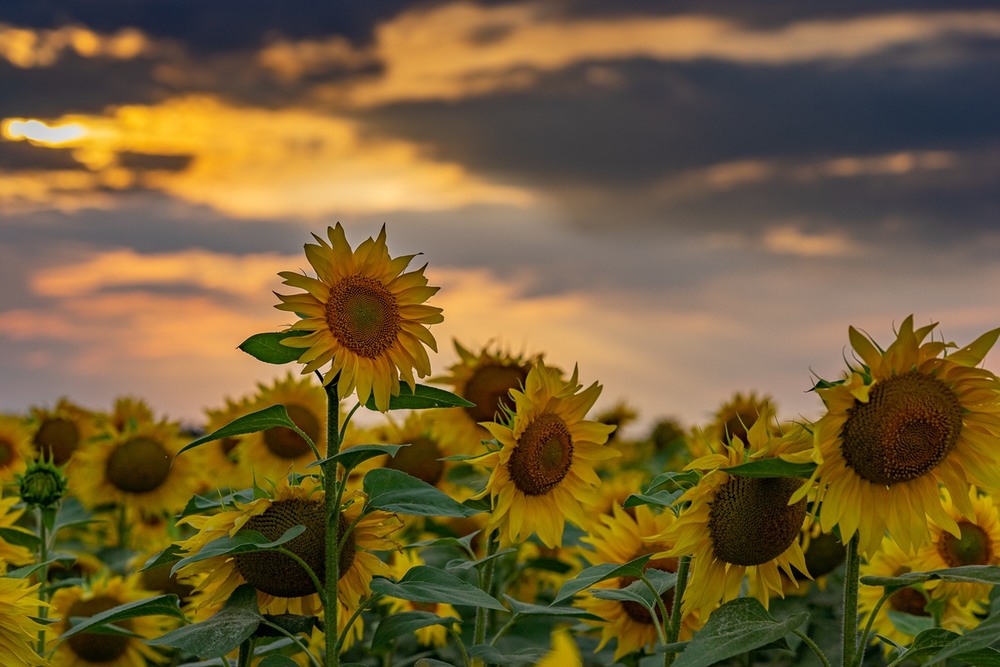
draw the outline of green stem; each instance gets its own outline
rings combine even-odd
[[[499,546],[497,530],[492,530],[488,537],[486,557],[479,574],[479,588],[490,595],[492,589],[495,560],[494,556]],[[488,609],[482,607],[477,607],[473,641],[473,646],[482,645],[485,641]],[[477,658],[473,664],[480,665],[484,664],[482,660]]]
[[[339,633],[339,610],[340,510],[339,506],[342,490],[338,475],[338,464],[334,461],[328,461],[321,466],[325,495],[325,508],[327,520],[325,559],[325,592],[324,598],[326,667],[339,667],[339,656],[341,644]],[[339,400],[337,378],[328,384],[324,385],[327,397],[327,443],[326,460],[339,453],[340,448],[339,411]]]
[[[254,639],[251,637],[242,642],[239,647],[237,667],[250,667],[252,660],[254,649]]]
[[[301,652],[305,654],[311,665],[315,667],[322,667],[319,661],[309,650],[305,643],[297,636],[289,632],[284,628],[277,624],[264,620],[263,624],[269,627],[292,641]]]
[[[852,664],[854,666],[859,667],[873,626],[874,621],[882,606],[898,589],[889,590],[887,587],[883,594],[869,615],[866,624],[864,631],[861,636],[861,640],[859,643],[859,649]]]
[[[686,589],[691,560],[691,556],[682,556],[678,562],[677,576],[674,591],[674,595],[669,626],[667,630],[667,644],[677,643],[682,623],[683,613],[682,609],[683,597]],[[673,662],[675,654],[669,651],[664,654],[664,667],[669,667]]]
[[[470,658],[462,640],[460,631],[456,628],[456,624],[452,624],[448,626],[448,631],[452,638],[462,657],[464,667],[470,667],[471,663]]]
[[[805,633],[798,629],[794,630],[794,632],[814,653],[818,658],[823,667],[831,667],[829,661],[817,644]]]
[[[843,667],[849,667],[855,664],[855,659],[859,651],[858,646],[858,594],[860,575],[859,535],[855,533],[848,543],[846,552],[843,599],[843,648],[842,663]]]
[[[653,613],[653,618],[659,618],[653,624],[656,629],[659,641],[665,646],[668,643],[666,634],[663,625],[668,617],[668,614],[663,600],[656,588],[643,573],[640,579],[651,592],[656,602],[656,609],[659,613]],[[666,653],[664,658],[666,661]]]
[[[49,555],[54,545],[51,544],[53,536],[49,534],[48,525],[49,520],[53,519],[57,510],[52,508],[45,509],[37,507],[35,513],[39,539],[38,554],[40,566],[38,571],[39,595],[41,602],[48,603],[50,596],[48,581],[49,566],[48,565]],[[46,621],[49,609],[46,603],[39,607],[38,617],[42,622],[42,626],[38,633],[38,654],[44,657],[46,646]]]

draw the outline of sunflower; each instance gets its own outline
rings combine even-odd
[[[272,481],[285,477],[291,472],[306,473],[306,466],[317,460],[306,440],[290,428],[282,427],[273,427],[266,430],[243,435],[235,448],[236,457],[248,475],[258,478],[262,477]],[[284,405],[289,417],[314,443],[320,456],[325,453],[327,436],[327,407],[325,391],[309,377],[296,378],[289,372],[283,379],[275,379],[269,386],[259,382],[257,394],[250,400],[249,411],[256,411],[275,405]]]
[[[253,482],[250,466],[242,463],[239,454],[239,446],[246,436],[230,436],[208,442],[199,447],[206,470],[212,471],[212,480],[205,479],[205,490],[211,490],[220,488],[237,489],[249,488]],[[206,409],[205,433],[213,433],[238,418],[255,411],[250,397],[239,400],[226,399],[225,406],[218,409]]]
[[[32,432],[25,420],[13,415],[0,415],[0,486],[14,482],[16,475],[24,472],[28,461],[33,460],[36,456],[35,448],[32,442]]]
[[[39,455],[59,466],[72,462],[74,453],[98,433],[96,417],[93,413],[78,406],[65,399],[60,399],[54,408],[32,407],[30,422],[33,428],[33,443]]]
[[[912,642],[913,636],[897,626],[889,612],[903,613],[921,617],[935,617],[937,626],[957,633],[975,626],[980,622],[976,615],[985,609],[976,603],[964,603],[956,596],[932,597],[932,592],[944,582],[930,581],[923,584],[903,588],[892,594],[879,610],[872,624],[873,632],[904,646]],[[892,538],[887,536],[882,541],[876,553],[867,561],[861,564],[860,576],[896,577],[912,571],[918,571],[921,564],[914,556],[905,552]],[[861,585],[858,592],[858,609],[863,621],[868,618],[884,592],[883,587]],[[886,643],[884,647],[887,653],[893,649]]]
[[[784,594],[779,568],[792,580],[794,571],[807,572],[799,536],[806,517],[806,498],[790,504],[791,497],[803,484],[802,480],[784,477],[774,478],[733,476],[721,469],[739,465],[748,461],[779,458],[797,462],[808,460],[811,450],[808,435],[802,428],[792,428],[780,435],[765,415],[761,415],[748,430],[746,447],[739,437],[722,446],[720,453],[699,458],[685,468],[705,472],[695,486],[687,490],[677,501],[683,508],[676,522],[658,538],[675,546],[666,553],[672,556],[693,555],[693,569],[684,602],[686,608],[709,611],[716,605],[737,598],[744,576],[748,576],[764,605],[768,604],[771,593]]]
[[[645,567],[670,572],[677,572],[678,558],[660,556],[672,547],[673,543],[657,541],[657,537],[668,530],[675,522],[675,515],[670,511],[656,514],[646,505],[638,505],[631,515],[618,506],[614,506],[610,515],[602,516],[599,524],[594,525],[589,535],[580,539],[592,547],[581,552],[591,565],[608,564],[623,564],[647,554],[653,555]],[[601,640],[595,651],[599,651],[613,638],[618,638],[614,658],[616,662],[626,655],[654,646],[658,636],[653,617],[646,608],[637,602],[610,600],[587,596],[578,601],[578,606],[604,619],[603,623],[591,622],[601,627]],[[620,577],[603,581],[595,585],[594,589],[619,589],[627,587],[636,580],[630,577]],[[682,623],[681,640],[689,639],[698,624],[696,614],[686,613]],[[674,593],[672,589],[663,594],[662,599],[669,615],[674,601]],[[663,621],[657,609],[657,622]]]
[[[181,510],[199,486],[202,471],[197,450],[176,456],[186,443],[176,423],[167,421],[139,423],[132,421],[120,432],[109,432],[107,437],[94,439],[90,445],[78,451],[75,456],[76,474],[69,476],[70,488],[88,510],[111,506],[140,508],[148,513],[171,513]]]
[[[115,624],[133,635],[114,635],[99,633],[81,632],[60,643],[59,636],[71,628],[71,619],[75,617],[87,618],[120,605],[152,597],[152,593],[141,588],[137,574],[124,577],[105,574],[90,581],[87,585],[62,587],[55,592],[52,599],[53,616],[62,620],[52,626],[52,632],[49,636],[48,651],[54,650],[51,660],[52,667],[145,667],[150,663],[166,663],[169,656],[147,645],[145,640],[163,635],[174,626],[173,618],[161,616],[142,616],[121,621]]]
[[[711,422],[706,429],[707,434],[710,438],[724,442],[737,438],[746,442],[748,428],[762,416],[773,421],[776,415],[776,409],[773,399],[766,395],[758,395],[755,391],[751,391],[746,394],[738,391],[722,404],[714,414]]]
[[[482,452],[482,441],[490,438],[490,433],[479,423],[495,421],[514,406],[509,391],[522,389],[531,366],[543,360],[542,354],[528,356],[512,353],[491,342],[480,348],[478,352],[472,352],[453,339],[453,344],[459,360],[448,368],[448,375],[432,378],[432,382],[449,385],[452,392],[474,404],[461,410],[449,409],[442,411],[440,426],[440,436],[443,441],[451,444],[457,454],[478,454]]]
[[[850,369],[841,383],[820,382],[816,388],[828,411],[815,425],[816,446],[822,459],[816,471],[820,484],[820,520],[825,533],[837,525],[845,541],[859,534],[859,552],[868,556],[877,549],[886,530],[908,552],[921,545],[929,537],[928,519],[960,538],[959,526],[942,505],[939,486],[947,488],[960,515],[971,519],[975,514],[967,491],[970,484],[989,489],[1000,489],[1000,448],[995,447],[1000,435],[1000,380],[989,371],[977,367],[1000,334],[996,328],[960,350],[941,356],[952,344],[934,341],[924,342],[936,323],[914,330],[911,315],[902,322],[896,340],[884,351],[851,326],[849,339],[862,364]]]
[[[276,487],[272,497],[259,498],[248,503],[236,503],[235,508],[212,515],[193,515],[181,520],[199,532],[179,545],[188,554],[194,554],[216,538],[235,535],[243,528],[256,530],[269,539],[276,539],[293,526],[304,525],[306,532],[282,546],[302,558],[322,582],[325,570],[325,537],[327,521],[322,486],[313,478],[305,476],[297,486],[284,482]],[[322,612],[322,605],[312,580],[303,569],[288,557],[276,552],[253,552],[242,554],[217,556],[192,563],[177,572],[183,575],[201,572],[208,574],[197,587],[201,605],[221,604],[244,582],[257,587],[259,606],[264,613],[314,615]],[[399,528],[399,519],[382,512],[372,512],[360,520],[350,534],[340,557],[340,601],[353,611],[361,599],[369,595],[369,584],[373,575],[389,575],[388,567],[372,551],[388,550],[397,547],[387,536]],[[362,495],[354,493],[344,500],[347,505],[339,517],[340,530],[346,530],[362,512]]]
[[[450,617],[461,619],[460,615],[452,605],[444,603],[417,603],[397,598],[388,598],[389,614],[395,614],[410,611],[418,610],[432,613],[443,618]],[[392,576],[397,579],[401,578],[413,567],[423,565],[425,561],[412,549],[404,549],[395,553],[391,567]],[[417,629],[415,635],[419,645],[424,646],[442,647],[446,645],[448,637],[448,627],[441,625],[433,625]]]
[[[46,663],[39,656],[35,649],[40,631],[45,627],[32,619],[38,615],[40,608],[49,606],[38,598],[39,584],[30,585],[26,579],[7,577],[0,577],[0,663],[8,667],[34,667]],[[0,570],[6,570],[6,563],[0,558]]]
[[[413,370],[421,377],[430,375],[430,362],[424,346],[436,351],[436,342],[426,325],[443,322],[442,309],[423,304],[440,289],[428,286],[423,268],[403,273],[415,254],[391,258],[388,252],[384,225],[377,239],[368,238],[352,251],[342,226],[338,222],[335,228],[328,228],[329,245],[319,236],[313,235],[319,245],[305,244],[306,257],[317,274],[317,279],[293,272],[279,272],[285,284],[306,291],[291,295],[277,295],[281,302],[275,308],[296,313],[301,319],[285,331],[307,332],[304,336],[284,338],[283,343],[290,347],[303,349],[298,361],[304,364],[302,374],[309,374],[332,362],[323,382],[338,381],[338,394],[341,400],[357,390],[358,400],[364,405],[373,394],[377,410],[388,411],[390,395],[399,394],[401,376],[413,390],[415,386]]]
[[[577,645],[567,628],[560,628],[553,631],[551,636],[552,642],[552,649],[536,663],[534,667],[583,667],[584,663]]]
[[[141,423],[156,421],[153,410],[145,400],[131,396],[116,397],[110,415],[98,415],[99,421],[106,420],[113,430],[120,432]]]
[[[967,492],[973,508],[973,516],[968,518],[961,515],[956,509],[947,490],[942,490],[944,509],[959,526],[960,535],[956,536],[934,523],[930,524],[930,541],[915,553],[916,570],[927,571],[970,565],[1000,565],[1000,514],[994,500],[973,487]],[[956,596],[961,603],[974,601],[987,602],[991,586],[984,584],[949,582],[941,581],[934,591],[934,597]]]
[[[617,455],[617,451],[603,446],[614,427],[583,419],[600,394],[601,386],[596,382],[583,391],[576,368],[569,382],[563,380],[560,370],[538,363],[529,371],[523,391],[511,390],[514,407],[508,425],[489,421],[483,424],[500,445],[499,449],[476,459],[478,464],[492,469],[487,485],[479,497],[490,496],[492,509],[487,530],[499,529],[501,545],[521,542],[534,532],[547,547],[560,546],[566,517],[578,525],[586,525],[588,509],[600,504],[599,478],[594,469],[595,465]]]

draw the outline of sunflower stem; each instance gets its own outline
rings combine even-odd
[[[47,603],[49,599],[48,580],[48,561],[50,549],[50,538],[46,513],[54,511],[48,508],[37,507],[35,512],[38,530],[39,540],[38,548],[40,568],[38,572],[38,580],[41,584],[39,588],[39,597],[42,603]],[[45,656],[46,640],[45,620],[48,616],[48,604],[43,604],[39,607],[38,618],[43,622],[38,634],[38,644],[37,651],[40,656]]]
[[[891,590],[887,587],[868,617],[865,628],[861,636],[861,640],[858,645],[860,647],[852,665],[859,667],[864,653],[864,649],[867,645],[870,634],[876,617],[884,603],[899,589],[893,589]]]
[[[488,537],[486,557],[479,575],[479,587],[489,595],[492,589],[495,560],[494,556],[499,548],[498,534],[496,530],[491,530]],[[482,645],[485,641],[488,610],[484,607],[477,607],[473,640],[473,646]],[[480,667],[486,663],[478,657],[472,664]]]
[[[340,510],[339,506],[342,490],[338,474],[338,462],[328,460],[339,452],[340,446],[338,381],[336,377],[324,386],[327,397],[327,449],[325,458],[326,462],[321,465],[325,496],[325,507],[327,522],[325,553],[325,590],[321,598],[324,604],[325,628],[325,667],[339,667],[339,658],[341,643],[339,633],[339,612]]]
[[[460,631],[456,629],[456,624],[451,624],[448,628],[448,632],[452,637],[456,646],[462,657],[464,667],[471,667],[471,661],[462,639]]]
[[[823,667],[831,667],[828,659],[816,643],[804,632],[798,629],[793,632],[797,636],[812,650],[817,657]]]
[[[680,558],[678,562],[677,576],[674,591],[674,596],[669,625],[667,629],[667,644],[677,643],[682,621],[682,607],[683,597],[686,589],[691,559],[691,555],[685,555]],[[664,666],[668,667],[674,662],[675,654],[669,651],[664,654]]]
[[[237,663],[237,667],[250,667],[254,651],[254,640],[252,637],[245,640],[240,644],[239,649]]]
[[[663,600],[656,588],[644,573],[643,573],[640,579],[648,589],[652,592],[653,596],[656,601],[656,608],[652,615],[654,619],[653,623],[657,633],[658,638],[664,646],[668,643],[666,634],[664,628],[664,624],[668,616]],[[666,663],[666,654],[664,654],[664,660]],[[659,622],[655,621],[658,617]]]
[[[859,652],[858,645],[858,595],[860,574],[859,534],[855,533],[848,542],[845,561],[845,566],[843,600],[843,645],[842,666],[847,667],[852,667]]]

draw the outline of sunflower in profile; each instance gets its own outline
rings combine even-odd
[[[284,345],[303,350],[299,358],[304,374],[309,374],[331,363],[323,379],[327,385],[337,379],[339,396],[342,400],[356,391],[362,405],[373,395],[378,411],[388,410],[390,396],[399,394],[401,377],[411,388],[415,388],[414,369],[420,378],[430,374],[430,361],[424,346],[436,351],[436,342],[426,325],[443,322],[442,309],[424,304],[440,288],[428,286],[423,267],[414,271],[404,272],[415,255],[389,257],[384,225],[377,239],[368,238],[352,251],[342,226],[338,222],[335,228],[328,228],[329,243],[313,234],[318,244],[305,244],[306,257],[317,274],[316,278],[293,272],[279,272],[285,284],[305,292],[289,295],[277,295],[281,302],[276,308],[297,314],[301,319],[285,331],[307,332],[303,336],[284,338]]]
[[[307,473],[306,466],[317,459],[304,438],[288,427],[272,427],[261,431],[241,436],[235,447],[236,457],[245,470],[243,475],[275,481],[286,476],[291,472]],[[321,386],[309,377],[297,378],[289,373],[282,379],[276,379],[270,384],[258,383],[258,393],[249,401],[248,413],[276,405],[284,405],[289,417],[313,442],[320,456],[326,452],[327,424],[327,411],[326,396]]]
[[[0,486],[14,482],[16,475],[24,472],[28,462],[35,459],[36,454],[32,439],[32,432],[25,420],[13,415],[0,415]]]
[[[911,315],[902,322],[896,339],[884,352],[852,326],[849,330],[850,342],[862,364],[850,369],[841,383],[820,382],[816,389],[828,412],[814,425],[820,462],[816,473],[820,483],[820,520],[825,533],[837,525],[845,541],[858,533],[860,553],[870,555],[877,549],[886,530],[904,550],[911,551],[929,538],[928,519],[960,538],[959,526],[943,507],[938,486],[947,488],[958,512],[966,518],[975,516],[967,491],[970,484],[991,490],[1000,489],[1000,449],[995,445],[1000,436],[1000,381],[993,373],[977,367],[1000,334],[1000,328],[989,332],[964,348],[942,355],[952,344],[925,340],[937,324],[914,329]]]
[[[930,581],[900,589],[893,593],[878,611],[872,625],[873,633],[883,636],[901,645],[909,645],[914,637],[898,626],[892,618],[897,614],[907,614],[928,619],[934,617],[937,621],[937,626],[958,633],[976,626],[980,622],[976,615],[986,610],[976,602],[964,603],[956,596],[936,597],[932,592],[944,582],[938,581]],[[920,563],[912,554],[908,554],[890,537],[885,537],[872,557],[860,565],[860,576],[896,577],[912,571],[919,571]],[[884,592],[883,586],[860,585],[858,593],[858,608],[862,621],[866,622]],[[889,644],[883,644],[887,654],[893,650]]]
[[[387,598],[389,613],[394,614],[417,610],[430,612],[443,618],[452,617],[461,620],[461,616],[452,605],[444,603],[417,603],[397,598]],[[424,560],[417,554],[415,549],[406,549],[395,552],[391,568],[392,576],[397,580],[401,578],[413,567],[424,565]],[[448,627],[441,625],[433,625],[417,629],[415,635],[419,645],[424,646],[442,647],[446,645],[448,637]]]
[[[585,526],[591,508],[600,504],[599,479],[594,467],[619,453],[603,446],[614,427],[583,419],[600,395],[601,386],[596,382],[586,389],[579,384],[577,369],[568,381],[563,380],[560,370],[538,363],[528,373],[523,390],[511,390],[514,407],[507,424],[482,422],[501,448],[476,459],[477,464],[492,469],[487,485],[479,497],[490,496],[492,509],[487,530],[499,529],[501,545],[520,543],[534,533],[548,548],[560,546],[566,519]]]
[[[509,391],[522,389],[530,369],[536,363],[542,361],[542,355],[515,354],[502,348],[491,341],[474,353],[453,339],[453,344],[459,360],[449,368],[447,374],[431,380],[449,386],[451,391],[475,405],[458,409],[449,409],[442,411],[440,423],[440,436],[443,441],[451,443],[457,454],[480,454],[483,450],[481,442],[492,437],[480,423],[496,421],[514,406]]]
[[[39,455],[60,467],[72,462],[73,454],[98,433],[95,414],[61,398],[53,408],[32,407],[30,422],[33,428],[33,443]]]
[[[655,515],[647,504],[634,507],[632,515],[616,505],[611,515],[602,516],[600,523],[593,526],[589,535],[581,539],[593,548],[582,550],[583,555],[591,565],[609,564],[622,564],[648,554],[652,555],[645,568],[673,572],[677,572],[678,558],[660,556],[672,547],[672,543],[658,541],[657,536],[667,531],[675,521],[674,513],[668,511]],[[595,651],[599,651],[613,638],[618,639],[613,660],[618,661],[623,657],[637,651],[655,646],[658,636],[655,623],[663,623],[658,608],[655,621],[647,608],[636,602],[603,599],[587,595],[575,604],[604,619],[603,623],[591,622],[601,627],[601,640]],[[602,581],[595,585],[594,589],[623,589],[637,580],[631,577],[621,577]],[[696,614],[686,613],[682,621],[681,640],[688,640],[697,626]],[[674,592],[672,588],[661,596],[669,618],[674,601]]]
[[[305,525],[306,531],[282,546],[300,557],[322,582],[325,575],[326,514],[322,487],[314,478],[304,477],[298,485],[282,484],[276,487],[272,497],[259,498],[248,503],[236,503],[235,508],[212,515],[193,515],[181,520],[199,532],[179,545],[188,554],[196,553],[216,538],[235,535],[242,529],[255,530],[272,540],[279,538],[285,531],[297,525]],[[280,614],[316,615],[322,612],[322,605],[313,582],[306,571],[286,555],[271,550],[218,556],[194,562],[178,571],[182,575],[201,573],[208,574],[198,585],[200,605],[222,604],[242,583],[250,583],[257,589],[260,608],[263,613]],[[387,537],[400,527],[399,519],[382,512],[372,512],[360,520],[352,531],[340,556],[340,601],[353,611],[360,599],[369,596],[369,585],[373,574],[388,576],[388,566],[371,551],[391,550],[397,546]],[[363,504],[360,492],[345,498],[346,506],[339,516],[339,527],[342,532],[361,514]]]
[[[7,667],[35,667],[44,663],[36,651],[39,633],[44,627],[32,619],[38,615],[40,607],[47,605],[38,598],[39,584],[30,585],[29,580],[10,577],[0,577],[0,662]],[[0,556],[0,571],[5,571],[7,566],[6,562]]]
[[[932,522],[930,526],[930,541],[915,553],[916,570],[927,571],[970,565],[1000,566],[1000,510],[992,498],[971,487],[967,493],[973,508],[973,517],[962,516],[956,509],[946,489],[942,491],[944,509],[958,525],[960,535],[956,536]],[[935,598],[953,596],[964,603],[975,601],[987,603],[991,587],[986,584],[941,581],[932,594]]]
[[[104,574],[83,585],[63,587],[57,590],[52,597],[53,617],[62,619],[49,629],[48,651],[55,649],[51,659],[51,667],[138,667],[152,663],[165,663],[170,660],[167,655],[146,644],[145,640],[161,636],[175,625],[174,619],[162,616],[143,616],[116,622],[117,626],[129,631],[131,635],[115,635],[83,631],[59,643],[59,636],[71,628],[70,620],[74,617],[87,618],[121,605],[152,597],[153,593],[142,588],[136,575],[125,577]]]
[[[155,422],[129,423],[122,432],[108,432],[105,437],[97,438],[75,455],[76,474],[69,475],[70,488],[87,509],[134,506],[150,513],[171,513],[181,510],[199,487],[202,470],[196,450],[176,456],[186,443],[177,423],[166,421]]]
[[[771,594],[783,595],[781,571],[791,580],[794,570],[808,572],[799,538],[806,515],[806,497],[790,504],[793,495],[804,484],[802,479],[785,477],[769,478],[736,476],[722,470],[751,461],[776,458],[805,463],[812,454],[810,439],[804,429],[791,427],[784,434],[762,414],[748,430],[746,446],[739,437],[721,446],[721,453],[700,457],[685,468],[704,472],[702,478],[676,501],[683,508],[676,522],[658,538],[675,546],[666,553],[672,556],[693,555],[693,569],[684,600],[685,609],[709,611],[717,604],[734,599],[739,593],[744,576],[748,576],[762,603],[767,606]]]

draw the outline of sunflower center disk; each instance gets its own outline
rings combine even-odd
[[[962,425],[962,408],[956,396],[946,384],[934,377],[916,371],[912,371],[877,383],[872,387],[868,403],[858,403],[850,410],[842,431],[842,452],[846,462],[860,477],[874,484],[890,485],[915,479],[927,473],[940,463],[954,447],[960,436]]]
[[[716,558],[740,566],[753,566],[763,564],[780,556],[798,538],[806,513],[806,502],[804,498],[793,505],[787,504],[790,497],[801,485],[801,480],[790,478],[753,478],[733,476],[717,490],[710,506],[709,530]]]
[[[115,449],[107,459],[106,472],[108,481],[121,491],[138,494],[150,492],[159,488],[167,479],[170,472],[172,457],[160,442],[151,438],[140,436],[126,441]]]
[[[636,601],[626,600],[620,602],[622,609],[633,620],[642,624],[653,625],[653,617],[645,606]],[[654,569],[675,573],[678,566],[678,558],[666,558],[662,559],[650,559],[643,570]],[[670,589],[660,596],[668,615],[671,614],[674,597],[674,590]],[[623,589],[639,579],[633,577],[619,577],[619,589]],[[658,604],[655,608],[657,618],[662,622],[662,617]],[[643,554],[637,554],[636,557]]]
[[[943,532],[937,544],[937,550],[949,567],[957,567],[967,565],[985,565],[990,564],[992,557],[992,551],[990,537],[981,527],[966,521],[959,522],[960,534],[958,538],[947,532]]]
[[[421,436],[413,439],[410,445],[399,450],[397,454],[386,463],[386,467],[405,472],[433,486],[441,480],[444,468],[444,462],[440,460],[443,455],[436,441],[430,438]]]
[[[277,457],[284,459],[292,460],[308,454],[310,450],[307,441],[294,431],[285,427],[272,427],[264,431],[263,436],[264,443],[268,450]],[[321,425],[319,420],[313,412],[307,408],[296,404],[286,404],[285,408],[292,422],[312,439],[315,444],[319,440]]]
[[[890,606],[893,610],[917,616],[928,617],[931,615],[926,609],[927,603],[927,599],[919,590],[909,587],[900,590],[892,594],[888,600]]]
[[[299,525],[305,526],[305,532],[281,546],[302,559],[322,582],[325,576],[326,517],[323,501],[290,499],[276,501],[264,512],[249,519],[242,529],[258,531],[270,540],[275,540],[290,528]],[[234,555],[235,566],[244,579],[261,591],[276,597],[288,598],[305,596],[316,592],[316,588],[306,571],[290,557],[274,551],[259,551]],[[340,556],[340,571],[342,577],[353,561],[354,555],[353,538],[349,538]],[[344,531],[348,525],[341,515],[339,530]]]
[[[110,662],[119,658],[127,652],[129,637],[87,632],[82,632],[70,637],[67,642],[74,653],[88,664]],[[86,600],[78,600],[71,605],[66,615],[67,619],[75,617],[88,618],[117,606],[123,602],[109,595],[103,595]],[[114,624],[127,630],[132,630],[132,622],[127,619]]]
[[[326,306],[326,320],[331,332],[340,344],[358,356],[375,359],[395,343],[400,330],[401,317],[396,297],[382,282],[367,276],[352,275],[344,278],[332,288]]]
[[[516,487],[523,493],[530,496],[545,494],[558,485],[569,471],[573,460],[573,444],[571,435],[562,419],[552,413],[544,413],[530,423],[520,437],[508,462],[508,472]]]
[[[34,443],[41,454],[52,459],[52,463],[57,466],[65,464],[69,460],[79,443],[80,439],[79,429],[75,423],[68,419],[62,418],[49,418],[42,422],[34,437]]]
[[[512,389],[519,389],[526,379],[528,370],[518,365],[487,364],[478,368],[468,380],[463,391],[464,398],[476,405],[464,409],[475,422],[494,421],[498,413],[502,413],[502,407],[514,408],[508,393]]]
[[[0,439],[0,468],[6,467],[14,457],[14,444],[4,439]]]

